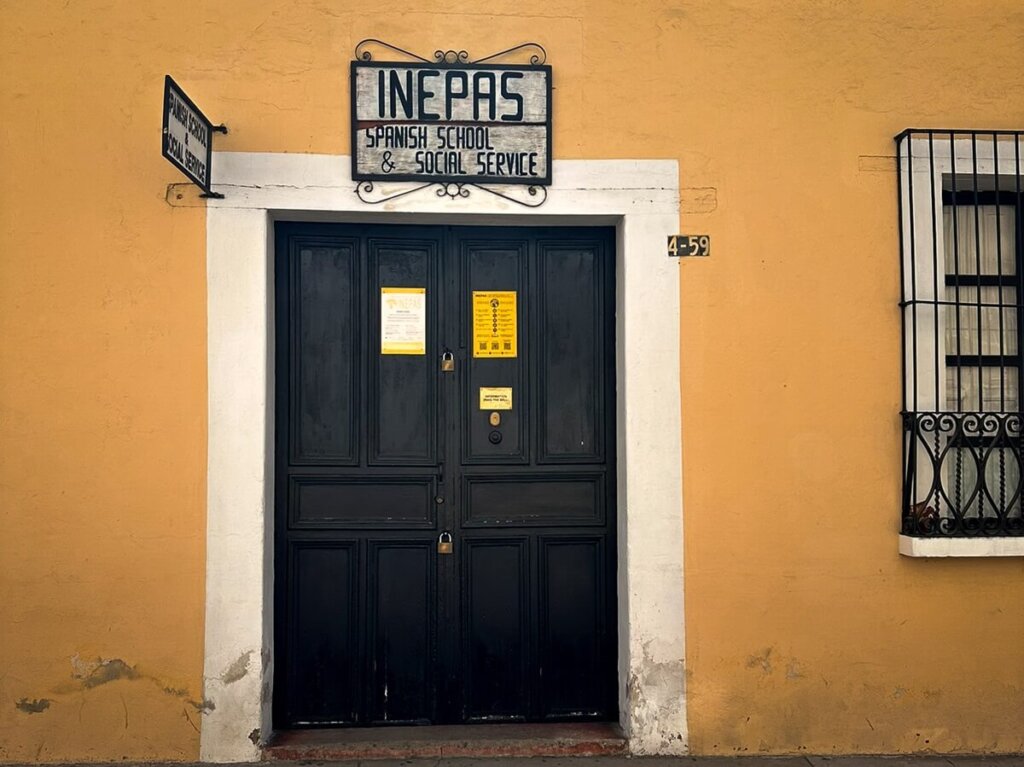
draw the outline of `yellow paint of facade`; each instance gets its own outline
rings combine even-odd
[[[909,560],[896,554],[900,469],[899,271],[893,134],[906,127],[1020,128],[1024,98],[1024,12],[1019,3],[757,2],[614,2],[610,0],[409,0],[372,6],[324,0],[187,2],[0,2],[0,454],[0,632],[0,760],[196,759],[202,718],[206,434],[205,211],[167,205],[168,186],[182,179],[159,155],[162,76],[170,72],[211,117],[230,125],[217,150],[348,154],[348,65],[355,42],[373,36],[419,51],[463,47],[478,55],[534,38],[546,47],[554,70],[555,158],[678,158],[682,185],[681,230],[711,234],[713,257],[684,263],[680,269],[687,676],[690,748],[695,754],[782,753],[1024,752],[1024,564],[1019,560]]]

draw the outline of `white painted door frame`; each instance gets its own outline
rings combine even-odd
[[[682,754],[687,748],[683,590],[678,263],[666,255],[666,235],[676,232],[680,215],[677,161],[555,161],[554,183],[543,207],[526,209],[474,188],[467,198],[438,197],[431,188],[374,207],[357,199],[348,156],[262,153],[214,153],[212,175],[224,199],[207,202],[208,368],[208,482],[204,696],[206,708],[201,731],[201,759],[219,762],[256,760],[270,731],[273,666],[274,401],[273,228],[274,220],[540,226],[616,226],[616,278],[618,606],[620,720],[634,754]]]

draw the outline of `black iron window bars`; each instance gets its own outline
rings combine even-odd
[[[907,130],[896,136],[901,253],[903,372],[903,468],[902,531],[904,535],[957,537],[1024,535],[1022,478],[1024,474],[1021,387],[1024,376],[1021,335],[1024,324],[1024,219],[1022,215],[1024,131]]]

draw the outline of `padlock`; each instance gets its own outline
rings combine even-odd
[[[441,359],[441,372],[453,372],[455,369],[455,362],[453,353],[447,350],[443,352]]]
[[[439,537],[437,545],[437,550],[438,554],[449,555],[453,553],[453,543],[451,534],[447,532],[443,532]]]

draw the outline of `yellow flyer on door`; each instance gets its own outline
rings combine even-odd
[[[515,358],[517,354],[517,312],[515,291],[473,291],[472,296],[473,318],[473,357],[478,358]]]
[[[382,355],[426,355],[426,288],[381,287],[380,327]]]

